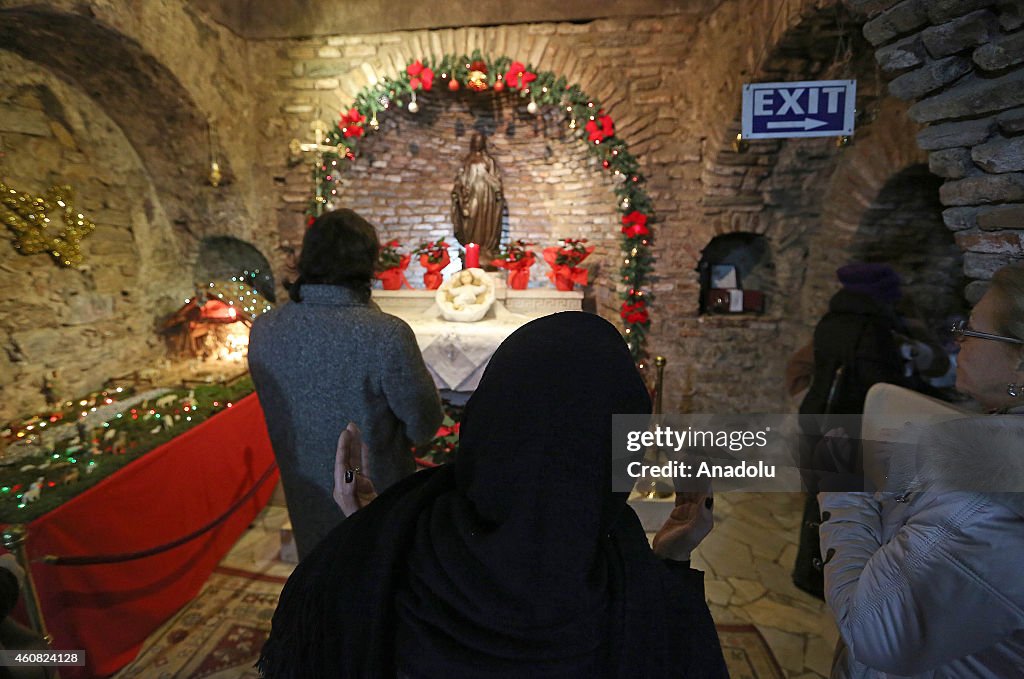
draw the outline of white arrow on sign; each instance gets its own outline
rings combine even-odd
[[[812,130],[829,124],[828,122],[810,118],[806,118],[802,121],[772,121],[765,123],[765,128],[770,129],[784,130],[793,129]]]

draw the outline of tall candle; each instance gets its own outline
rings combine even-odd
[[[479,268],[480,263],[479,260],[480,248],[479,244],[471,243],[466,244],[466,251],[465,268]]]

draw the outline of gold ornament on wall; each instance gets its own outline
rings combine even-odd
[[[67,185],[51,187],[42,197],[17,191],[0,181],[0,220],[15,234],[14,247],[20,254],[27,255],[42,253],[49,253],[61,267],[77,266],[83,260],[79,243],[95,229],[95,224],[74,210],[73,189]],[[56,229],[56,215],[51,219],[52,213],[59,213],[64,227],[55,235],[51,229]]]
[[[215,188],[219,186],[222,179],[222,175],[219,164],[215,159],[211,163],[210,172],[208,178],[210,185]]]

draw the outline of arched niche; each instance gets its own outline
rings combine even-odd
[[[943,221],[939,190],[943,180],[931,173],[926,164],[917,164],[904,169],[888,179],[869,208],[862,215],[850,249],[850,258],[856,261],[883,262],[890,264],[901,276],[907,311],[913,310],[932,329],[940,330],[949,315],[966,313],[966,304],[961,293],[966,282],[962,272],[962,251]]]
[[[262,295],[272,302],[276,301],[274,277],[267,259],[256,247],[242,240],[229,236],[215,236],[205,238],[201,241],[198,257],[194,270],[194,282],[201,285],[214,280],[226,280],[235,277],[244,277],[244,282],[254,288]]]
[[[763,235],[743,232],[722,234],[712,239],[704,249],[698,267],[701,284],[700,313],[738,313],[763,311],[765,304],[764,298],[765,292],[774,288],[774,265],[768,241]]]

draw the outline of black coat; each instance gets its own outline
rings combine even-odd
[[[839,414],[859,414],[863,412],[864,399],[869,388],[876,383],[883,382],[905,386],[904,366],[895,334],[899,328],[899,321],[890,307],[879,303],[869,296],[844,290],[835,294],[830,302],[829,310],[816,327],[814,335],[814,373],[811,386],[800,407],[801,415],[813,415],[828,412]],[[836,371],[840,366],[844,366],[844,374],[838,385],[832,405],[828,409],[828,400]]]
[[[14,607],[18,599],[19,593],[19,584],[15,575],[8,569],[0,567],[0,620],[6,618]]]

